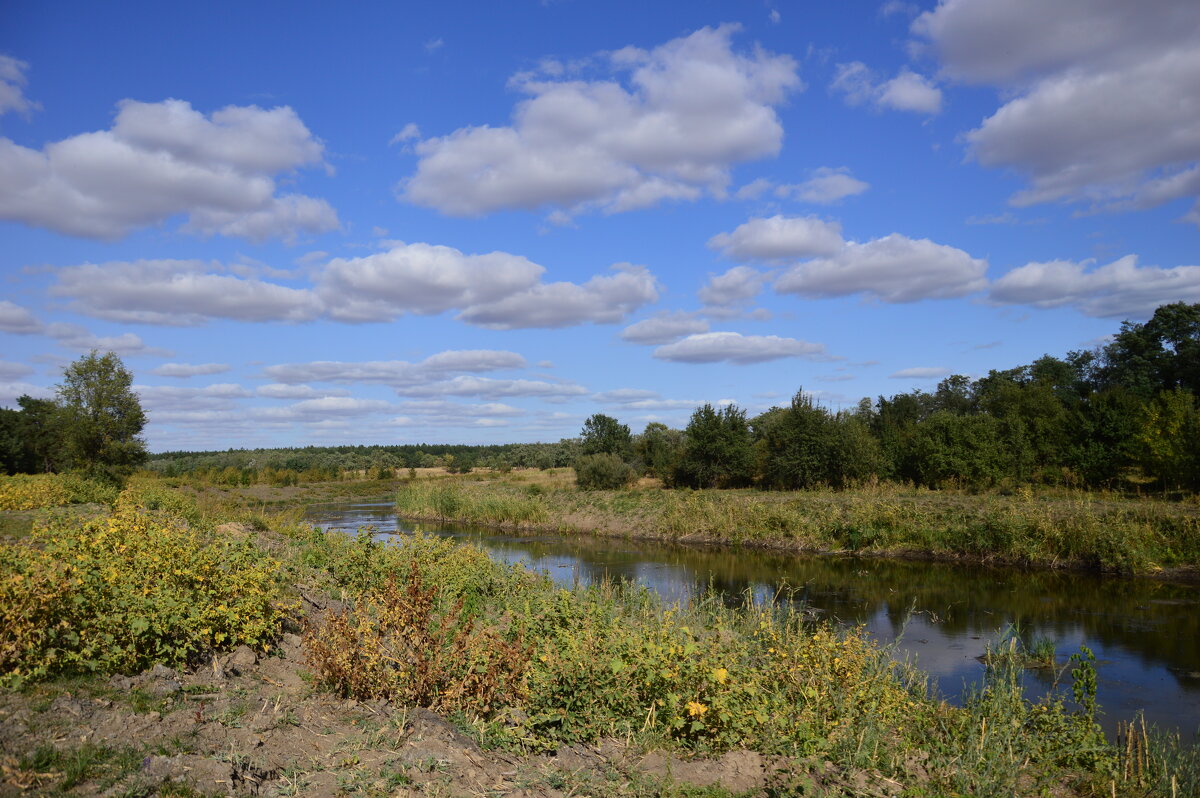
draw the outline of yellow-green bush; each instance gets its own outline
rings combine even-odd
[[[118,491],[116,487],[72,474],[48,474],[0,476],[0,510],[27,510],[81,503],[111,503],[116,499]]]
[[[61,672],[129,672],[160,662],[179,666],[208,652],[244,643],[259,647],[276,634],[284,609],[281,604],[280,565],[247,541],[214,540],[177,518],[144,510],[130,502],[122,502],[112,516],[79,524],[59,520],[35,529],[30,540],[0,548],[0,629],[7,647],[0,651],[0,679],[13,683]]]

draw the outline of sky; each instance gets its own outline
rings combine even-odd
[[[587,416],[605,412],[639,432],[652,420],[682,428],[700,403],[735,403],[753,416],[804,389],[832,411],[912,389],[931,390],[948,374],[976,376],[1100,345],[1126,321],[1145,321],[1159,304],[1200,299],[1200,4],[1190,0],[995,0],[780,2],[703,0],[687,3],[569,0],[413,3],[212,2],[196,3],[0,0],[0,406],[14,406],[18,395],[51,396],[66,364],[93,349],[116,352],[130,370],[148,420],[144,434],[151,451],[318,445],[551,441],[577,435]]]

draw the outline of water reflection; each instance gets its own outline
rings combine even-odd
[[[710,549],[615,539],[513,535],[398,522],[389,501],[313,505],[308,519],[322,528],[351,531],[370,526],[384,536],[418,529],[480,545],[498,560],[546,572],[557,584],[568,586],[618,578],[639,582],[671,601],[685,601],[713,588],[731,604],[739,604],[748,594],[761,601],[784,595],[841,624],[862,625],[879,641],[896,644],[898,657],[908,656],[932,677],[937,689],[953,699],[982,675],[980,660],[987,642],[1012,625],[1028,641],[1041,636],[1055,641],[1061,664],[1083,644],[1092,648],[1099,661],[1100,701],[1105,711],[1104,724],[1111,732],[1116,722],[1144,708],[1148,721],[1190,732],[1200,727],[1200,590],[1192,586],[1074,574],[860,558],[802,556],[746,550]],[[1041,693],[1054,685],[1051,673],[1031,670],[1026,677],[1028,689]]]

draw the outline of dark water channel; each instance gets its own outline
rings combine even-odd
[[[772,599],[785,585],[811,611],[846,625],[862,625],[880,642],[897,642],[897,657],[909,656],[951,701],[960,698],[966,686],[981,680],[984,648],[1015,624],[1026,643],[1043,637],[1055,641],[1059,668],[1084,644],[1097,655],[1102,723],[1111,735],[1116,723],[1143,709],[1148,722],[1180,730],[1187,738],[1200,727],[1200,587],[1148,580],[1107,578],[1086,574],[1043,572],[889,560],[781,554],[752,550],[700,548],[621,539],[519,535],[398,521],[390,501],[319,504],[310,507],[306,518],[321,528],[349,531],[372,526],[379,535],[405,534],[415,529],[480,545],[495,559],[543,571],[560,585],[586,584],[607,578],[637,581],[671,601],[684,601],[713,587],[735,603],[749,591],[759,600]],[[1044,670],[1028,670],[1026,680],[1029,693],[1039,694],[1053,687],[1053,674]],[[1061,686],[1069,696],[1070,676],[1064,670]]]

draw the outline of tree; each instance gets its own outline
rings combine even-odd
[[[580,453],[584,455],[599,454],[614,454],[623,459],[627,459],[632,450],[632,441],[629,427],[620,423],[614,418],[601,414],[594,414],[586,420],[581,435]]]
[[[709,404],[705,404],[694,412],[685,431],[685,443],[675,469],[675,483],[680,486],[698,488],[729,487],[745,487],[753,481],[754,459],[750,431],[745,412],[730,404],[718,412]]]
[[[132,376],[115,353],[109,352],[101,355],[94,350],[89,354],[81,357],[65,369],[63,383],[56,389],[61,411],[62,443],[67,460],[72,467],[97,477],[118,481],[146,459],[145,443],[139,436],[145,425],[145,416],[137,396],[132,390]]]
[[[641,462],[645,473],[660,478],[667,484],[671,479],[675,463],[678,458],[683,445],[683,433],[658,422],[649,422],[641,435],[637,436],[634,442],[634,453]]]

